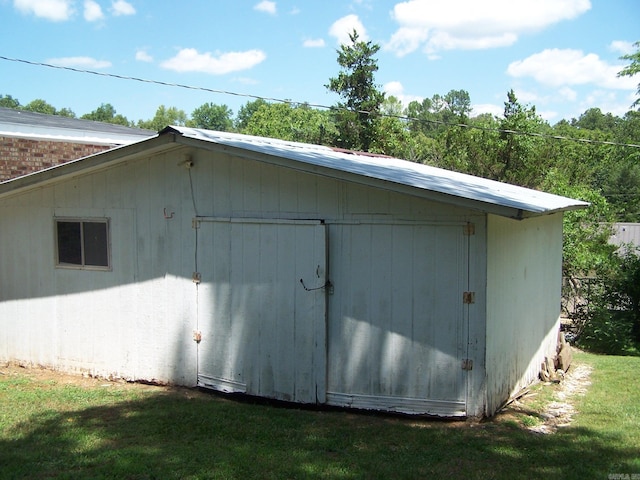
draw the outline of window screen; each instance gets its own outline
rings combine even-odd
[[[56,221],[57,249],[57,265],[64,267],[96,267],[102,269],[110,267],[109,256],[108,221],[104,219],[96,220],[79,220],[65,219]]]

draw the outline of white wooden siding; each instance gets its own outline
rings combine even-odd
[[[195,385],[195,357],[191,338],[195,313],[195,290],[190,278],[193,267],[193,234],[191,228],[192,205],[181,200],[188,196],[188,177],[177,175],[176,160],[169,155],[152,160],[147,158],[33,190],[0,202],[0,239],[2,247],[0,268],[0,358],[111,377],[180,383],[187,385]],[[110,219],[112,272],[55,269],[54,220],[55,216]],[[168,204],[175,213],[171,220],[164,218],[163,209]]]
[[[467,373],[460,368],[466,353],[467,333],[465,307],[461,298],[468,285],[467,241],[463,233],[463,224],[439,225],[410,225],[360,224],[332,226],[331,275],[335,279],[334,294],[329,297],[328,401],[333,404],[445,415],[465,415]]]
[[[475,330],[468,330],[469,307],[462,306],[462,292],[478,279],[484,279],[484,264],[477,259],[485,249],[484,230],[479,230],[477,247],[469,247],[461,228],[467,221],[482,225],[486,216],[473,211],[222,154],[184,148],[137,159],[0,200],[0,361],[15,360],[101,375],[194,385],[198,377],[199,353],[208,343],[237,354],[224,357],[220,376],[230,381],[229,389],[241,389],[278,398],[310,399],[314,394],[278,384],[281,378],[296,378],[296,386],[308,383],[291,365],[276,364],[284,373],[279,379],[245,365],[247,351],[263,352],[249,361],[266,367],[265,356],[277,354],[286,337],[264,329],[267,341],[256,345],[251,323],[230,323],[224,334],[207,338],[206,309],[227,321],[255,304],[250,295],[256,295],[271,313],[291,308],[309,310],[299,299],[301,286],[297,284],[294,296],[273,298],[262,290],[231,288],[245,281],[250,285],[270,280],[260,274],[287,265],[284,259],[292,244],[281,241],[279,228],[240,235],[251,245],[248,251],[212,246],[231,241],[224,228],[240,228],[246,218],[325,221],[329,254],[327,270],[334,289],[327,299],[328,358],[322,360],[316,344],[313,370],[319,388],[313,401],[323,402],[325,374],[330,403],[444,415],[462,414],[470,397],[473,405],[485,404],[476,398],[484,379],[476,378],[484,359],[483,311],[476,312]],[[109,217],[111,228],[113,272],[64,271],[54,268],[53,216]],[[195,215],[242,220],[206,234],[191,227]],[[235,265],[243,267],[211,291],[204,262],[211,262],[216,276]],[[460,369],[470,331],[475,370],[470,374]],[[203,283],[197,288],[191,274],[202,269]],[[193,332],[201,329],[205,339],[198,345],[193,339]],[[190,171],[182,165],[186,153],[195,164]],[[477,379],[470,394],[466,395],[469,374]],[[273,256],[255,254],[276,245]],[[309,253],[300,251],[296,262]],[[211,250],[202,250],[211,241]]]
[[[198,347],[198,385],[225,391],[239,391],[260,396],[304,403],[324,402],[325,380],[325,349],[326,312],[325,307],[326,253],[325,226],[317,222],[276,221],[239,219],[205,221],[200,219],[198,233],[198,265],[202,275],[202,282],[198,288],[198,317],[202,340]]]
[[[490,215],[488,221],[487,289],[486,366],[487,384],[487,413],[493,413],[509,396],[536,379],[545,356],[554,357],[557,343],[560,311],[562,245],[562,213],[533,218],[521,222]]]

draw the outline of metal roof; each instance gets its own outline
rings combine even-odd
[[[22,138],[108,145],[126,145],[157,134],[154,131],[107,123],[32,112],[22,110],[0,107],[0,136],[18,137]]]
[[[227,151],[235,155],[311,173],[363,184],[490,213],[517,219],[588,207],[589,203],[585,202],[417,163],[384,156],[335,149],[330,147],[300,143],[268,138],[176,126],[165,127],[157,136],[125,146],[103,152],[25,176],[0,183],[0,196],[53,181],[58,178],[104,167],[135,156],[173,148],[179,144],[216,151]]]
[[[165,129],[160,133],[175,132],[185,137],[277,157],[281,157],[318,167],[322,167],[338,172],[345,172],[365,178],[388,182],[392,185],[411,187],[418,191],[431,192],[482,204],[503,207],[511,211],[507,216],[519,218],[587,207],[589,203],[552,194],[408,161],[384,156],[340,150],[329,147],[237,134],[173,126]],[[494,213],[505,215],[502,209]]]

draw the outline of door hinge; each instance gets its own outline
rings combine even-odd
[[[192,280],[195,284],[199,284],[201,281],[201,273],[199,272],[193,272],[192,276]]]
[[[472,370],[473,366],[473,360],[469,359],[463,359],[462,362],[462,369],[468,371]]]
[[[475,224],[468,222],[463,228],[464,235],[470,236],[471,235],[475,235]]]
[[[192,228],[195,229],[199,229],[200,227],[200,220],[197,218],[193,218],[192,221]]]
[[[195,343],[200,343],[202,340],[202,334],[200,331],[194,330],[193,333],[193,341],[197,342]]]
[[[463,303],[466,304],[471,304],[475,303],[475,292],[463,292]]]

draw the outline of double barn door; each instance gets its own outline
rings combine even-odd
[[[317,221],[231,219],[199,219],[197,261],[202,280],[198,287],[198,329],[202,335],[198,350],[198,385],[226,392],[237,392],[299,403],[316,403],[456,415],[466,412],[466,373],[463,368],[467,350],[468,305],[463,304],[463,292],[468,289],[468,238],[461,225],[336,225],[332,249],[333,295],[327,293],[327,226]]]

